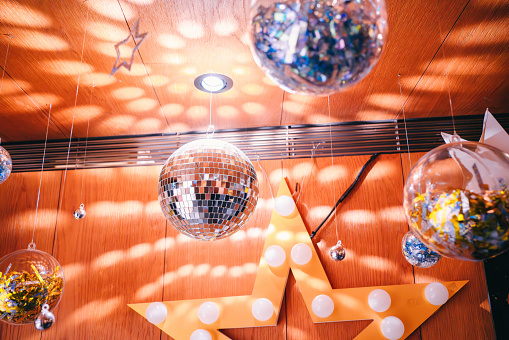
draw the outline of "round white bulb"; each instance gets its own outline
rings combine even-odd
[[[294,262],[299,265],[303,265],[308,264],[312,257],[312,251],[310,247],[306,244],[304,243],[300,243],[295,245],[294,245],[291,250],[291,257]]]
[[[278,214],[282,216],[288,216],[292,214],[294,212],[295,208],[295,203],[292,197],[285,195],[276,198],[275,203],[275,209]]]
[[[274,267],[278,267],[282,265],[285,261],[286,259],[286,255],[284,250],[281,246],[275,245],[269,246],[266,250],[264,255],[265,259],[269,266]]]
[[[220,312],[219,308],[217,304],[209,301],[210,302],[205,302],[201,304],[198,310],[198,317],[201,322],[205,324],[211,324],[215,323],[218,319],[220,314]]]
[[[272,316],[274,312],[274,307],[271,301],[265,298],[260,298],[255,301],[252,306],[252,313],[255,319],[259,320],[260,321],[265,321],[269,320]]]
[[[391,298],[389,294],[384,290],[380,289],[375,289],[369,294],[368,299],[368,303],[371,309],[379,313],[384,312],[389,309],[389,308],[391,304]]]
[[[318,295],[313,299],[312,304],[312,309],[315,315],[319,317],[324,318],[329,317],[332,313],[334,309],[334,303],[332,299],[328,296],[326,295]]]
[[[433,282],[433,283],[428,284],[425,289],[425,297],[428,302],[434,305],[440,306],[447,302],[447,301],[449,297],[449,293],[447,287],[441,283],[437,282]]]
[[[153,324],[159,324],[163,322],[164,322],[167,317],[168,311],[166,305],[161,302],[154,302],[149,305],[146,310],[145,315],[148,321]]]
[[[404,332],[404,325],[402,321],[398,318],[393,316],[389,316],[385,318],[384,318],[381,323],[381,331],[384,337],[391,340],[395,340],[399,339],[403,336]]]
[[[210,332],[204,329],[197,329],[191,334],[190,339],[191,340],[212,340],[212,336],[211,336]]]
[[[226,85],[224,81],[220,78],[216,76],[211,76],[204,77],[201,83],[202,87],[205,89],[210,92],[216,92],[222,90]]]

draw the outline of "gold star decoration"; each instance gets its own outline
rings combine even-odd
[[[389,339],[405,339],[468,282],[459,281],[432,283],[445,291],[445,300],[440,301],[432,300],[428,301],[427,284],[411,284],[342,289],[333,289],[328,279],[300,215],[296,207],[285,179],[283,177],[278,192],[277,198],[284,196],[287,202],[293,203],[293,212],[286,216],[280,215],[277,211],[273,211],[269,227],[252,294],[248,295],[217,298],[170,301],[163,302],[168,315],[164,321],[155,325],[176,340],[188,340],[195,331],[209,333],[213,340],[225,340],[229,338],[218,330],[223,329],[269,326],[277,324],[288,276],[291,268],[311,318],[316,323],[361,320],[374,320],[354,339],[361,340],[387,339],[382,330],[383,323],[396,320],[400,325],[400,335],[388,334]],[[390,296],[388,308],[382,312],[374,311],[380,309],[367,300],[374,290],[383,290]],[[200,306],[205,303],[209,307],[211,302],[219,308],[219,317],[211,323],[204,323],[199,316]],[[284,251],[284,260],[278,264],[271,261],[266,252],[269,247]],[[254,312],[253,304],[268,306],[272,316],[261,317]],[[144,317],[149,303],[129,304],[128,306]],[[320,304],[326,299],[329,303],[329,307]],[[307,259],[302,260],[302,254],[307,254]],[[330,303],[334,303],[331,311]]]
[[[135,23],[126,39],[116,44],[115,47],[117,57],[112,69],[110,76],[114,75],[122,66],[126,68],[129,72],[133,63],[134,56],[139,47],[143,42],[147,36],[148,32],[141,34],[139,32],[139,24],[140,18]],[[133,37],[135,44],[134,48],[133,48],[129,62],[123,60],[119,64],[120,58],[120,52],[119,47],[128,43],[131,37]]]

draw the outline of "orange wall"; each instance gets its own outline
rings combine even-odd
[[[159,208],[156,188],[160,167],[126,168],[68,171],[61,210],[58,214],[59,194],[64,179],[63,172],[44,173],[35,240],[38,249],[52,253],[63,266],[66,278],[64,296],[55,311],[57,323],[42,335],[32,326],[13,327],[0,323],[0,339],[84,339],[161,339],[160,331],[127,307],[129,303],[251,294],[272,208],[271,194],[260,168],[255,163],[261,185],[261,195],[256,211],[245,228],[230,238],[209,243],[194,241],[180,234],[167,224]],[[471,280],[468,284],[408,339],[494,339],[483,272],[482,264],[443,259],[431,269],[417,269],[408,264],[401,255],[400,241],[408,229],[401,206],[404,173],[408,171],[406,155],[384,155],[379,158],[366,178],[338,210],[337,223],[339,236],[347,249],[347,258],[338,264],[328,258],[328,249],[336,243],[336,222],[328,223],[315,238],[315,244],[333,288],[339,288],[452,280]],[[297,183],[304,185],[298,206],[309,230],[314,229],[326,215],[334,202],[350,184],[369,156],[335,158],[333,169],[330,158],[275,161],[261,162],[271,181],[274,193],[282,176],[287,176],[291,189]],[[369,321],[322,324],[312,324],[292,275],[290,276],[278,326],[223,331],[233,339],[352,339]],[[0,256],[27,246],[31,239],[39,177],[38,173],[11,174],[10,179],[0,186]],[[71,213],[80,203],[81,178],[85,175],[83,199],[88,214],[82,222],[74,220]],[[303,181],[312,168],[312,176]],[[420,155],[413,155],[414,163]]]

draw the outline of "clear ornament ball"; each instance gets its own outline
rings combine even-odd
[[[41,331],[45,330],[49,328],[54,324],[55,320],[55,316],[49,310],[49,306],[45,303],[42,308],[42,310],[40,314],[36,319],[34,323],[35,328]]]
[[[181,147],[168,158],[161,171],[158,186],[158,197],[163,213],[172,226],[180,232],[194,239],[210,241],[228,237],[242,228],[255,210],[259,193],[259,186],[256,172],[252,164],[245,154],[232,144],[216,139],[210,138],[193,141]]]
[[[341,261],[345,258],[346,254],[346,251],[342,245],[342,242],[339,240],[336,245],[330,248],[329,253],[331,259],[337,262]]]
[[[64,274],[60,265],[56,259],[49,254],[35,249],[28,249],[16,251],[5,256],[0,261],[0,320],[10,324],[24,324],[33,323],[41,313],[44,305],[48,305],[48,310],[53,310],[59,302],[64,288]]]
[[[473,142],[455,142],[437,147],[424,155],[412,169],[405,185],[403,202],[406,216],[412,231],[428,248],[444,256],[463,260],[480,261],[497,255],[509,249],[509,196],[507,186],[509,182],[509,155],[489,145]]]
[[[412,265],[416,267],[423,268],[428,268],[434,266],[442,258],[439,254],[431,250],[411,232],[407,232],[404,236],[401,243],[402,247],[402,252],[405,259]]]
[[[322,96],[327,96],[359,82],[369,73],[379,59],[386,39],[387,29],[387,16],[384,0],[359,1],[335,0],[283,0],[279,1],[267,0],[255,0],[251,8],[250,25],[251,50],[255,61],[268,77],[280,86],[283,90],[294,93]]]
[[[76,209],[73,213],[74,218],[77,220],[83,219],[86,215],[86,211],[84,207],[84,204],[81,204],[79,208]]]
[[[10,155],[7,151],[6,149],[1,146],[0,147],[0,184],[1,184],[6,181],[9,176],[10,176],[12,169],[12,160]]]

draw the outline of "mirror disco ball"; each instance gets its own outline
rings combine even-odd
[[[479,261],[498,255],[509,248],[509,155],[489,145],[473,142],[457,142],[440,146],[425,154],[412,169],[405,185],[403,203],[408,222],[414,234],[432,250],[444,256],[462,260]]]
[[[250,161],[243,152],[233,145],[223,141],[211,138],[193,141],[181,147],[168,158],[161,171],[158,186],[158,197],[164,215],[174,228],[185,235],[200,240],[215,240],[228,237],[242,228],[254,211],[258,200],[259,189],[256,171]]]
[[[6,181],[9,176],[10,176],[12,169],[12,160],[10,155],[7,151],[6,149],[1,146],[0,147],[0,184]]]
[[[251,9],[250,29],[251,49],[255,61],[268,77],[276,83],[284,90],[292,93],[325,96],[335,93],[362,80],[371,70],[379,59],[386,38],[387,26],[387,16],[384,0],[359,0],[355,1],[339,0],[256,0]]]

